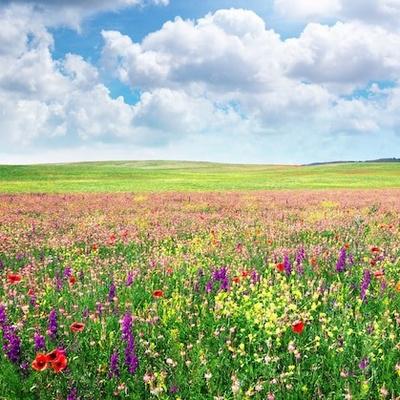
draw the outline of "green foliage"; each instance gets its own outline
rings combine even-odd
[[[339,164],[315,166],[236,165],[192,162],[137,161],[135,162],[110,162],[17,166],[0,166],[0,192],[15,193],[41,192],[50,193],[85,192],[149,192],[172,191],[216,191],[245,190],[296,189],[368,188],[385,188],[400,187],[400,163],[367,163]]]

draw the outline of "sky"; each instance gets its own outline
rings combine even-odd
[[[0,0],[0,163],[16,164],[108,160],[142,160],[155,159],[213,161],[235,163],[304,163],[339,160],[361,160],[400,156],[400,0],[85,0]]]

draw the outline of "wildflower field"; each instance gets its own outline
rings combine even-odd
[[[400,392],[400,189],[376,190],[294,191],[224,193],[106,194],[52,194],[0,195],[0,399],[227,399],[395,399]]]

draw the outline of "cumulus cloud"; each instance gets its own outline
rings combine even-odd
[[[355,20],[373,24],[398,28],[398,23],[400,16],[400,0],[317,0],[275,0],[274,5],[278,14],[290,19],[311,21],[330,20],[334,20],[339,19],[344,21]]]
[[[338,22],[329,26],[318,23],[308,24],[299,36],[284,40],[254,12],[241,9],[218,10],[197,20],[185,20],[178,17],[138,42],[118,31],[102,31],[104,43],[100,65],[93,65],[78,54],[68,54],[56,60],[53,56],[54,39],[43,20],[33,17],[49,7],[66,7],[81,18],[85,13],[110,9],[110,2],[94,1],[84,2],[35,2],[35,6],[21,4],[0,8],[0,145],[5,150],[17,146],[74,146],[82,149],[107,143],[120,143],[122,147],[146,149],[143,154],[161,154],[161,149],[168,149],[169,154],[181,154],[194,143],[198,148],[191,153],[195,159],[206,149],[216,157],[231,147],[239,160],[242,152],[261,161],[261,145],[270,152],[292,152],[299,161],[304,153],[312,157],[312,150],[321,142],[331,145],[337,140],[358,142],[364,140],[347,138],[376,138],[383,132],[394,134],[400,131],[400,92],[397,82],[400,71],[399,34],[384,27],[358,21]],[[108,74],[141,93],[136,104],[128,104],[123,97],[113,97],[103,80]],[[137,4],[132,0],[122,0],[112,4],[116,8]],[[323,0],[318,10],[327,9],[333,4]],[[382,80],[393,82],[390,88],[380,87]],[[364,91],[364,96],[356,96],[356,90]],[[310,16],[319,14],[309,8]]]
[[[80,23],[86,18],[98,13],[113,12],[130,7],[134,7],[150,5],[160,5],[165,6],[169,4],[169,0],[83,0],[11,0],[5,3],[11,5],[22,6],[26,6],[33,11],[35,19],[40,20],[47,25],[64,25],[79,29]]]

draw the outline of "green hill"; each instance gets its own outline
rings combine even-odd
[[[0,165],[0,193],[35,192],[107,192],[194,191],[264,190],[275,189],[317,189],[340,188],[387,188],[400,187],[400,163],[352,163],[328,164],[309,166],[224,164],[203,162],[145,161],[124,161],[119,162],[97,162],[62,164],[22,165],[17,166]]]

